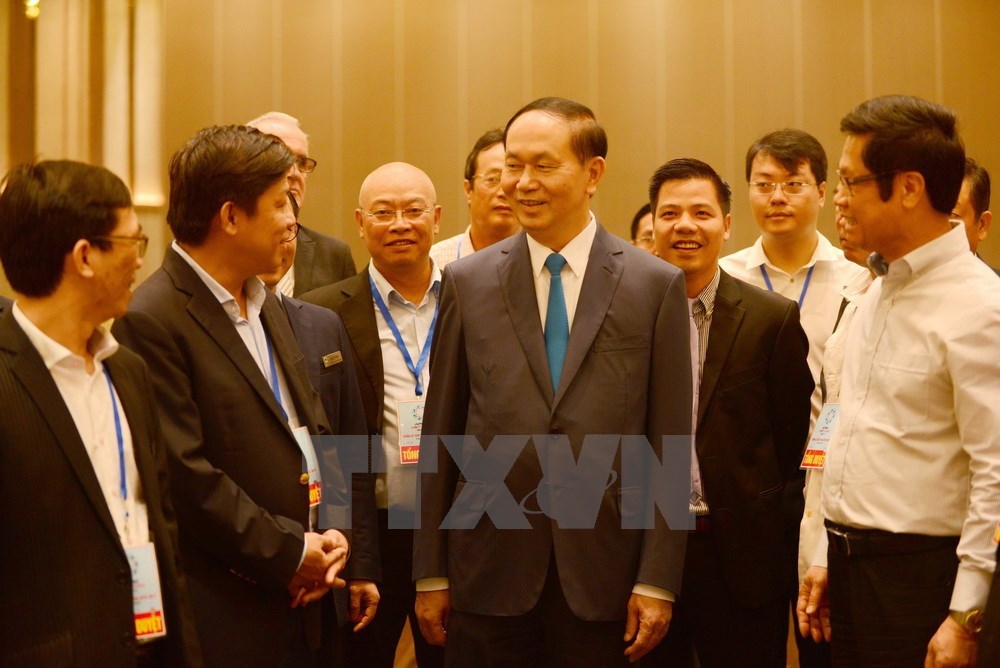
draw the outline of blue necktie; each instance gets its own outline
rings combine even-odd
[[[545,339],[548,363],[554,392],[557,390],[566,354],[569,337],[569,327],[565,297],[561,277],[561,271],[566,263],[566,259],[558,253],[552,253],[546,259],[544,264],[550,273],[550,286],[546,316]]]

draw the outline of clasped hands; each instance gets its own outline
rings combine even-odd
[[[291,608],[307,605],[318,600],[332,589],[343,588],[347,582],[338,576],[346,565],[349,549],[348,541],[342,533],[331,528],[324,533],[306,532],[305,537],[305,554],[301,564],[287,587],[291,600]]]

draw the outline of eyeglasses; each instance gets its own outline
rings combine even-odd
[[[301,227],[299,223],[296,222],[291,229],[287,230],[285,237],[282,238],[282,242],[289,242],[295,239],[297,236]]]
[[[893,171],[876,174],[867,174],[851,178],[841,175],[838,169],[837,175],[840,182],[845,188],[849,196],[853,196],[853,187],[856,185],[888,176],[896,174],[898,172]]]
[[[634,242],[637,245],[651,245],[653,242],[653,235],[645,235],[636,238]]]
[[[301,173],[310,173],[314,171],[317,165],[317,161],[311,158],[299,156],[296,156],[295,163]]]
[[[360,209],[364,214],[375,218],[378,223],[385,224],[393,223],[397,218],[397,214],[401,215],[402,219],[408,222],[419,222],[427,213],[433,209],[435,205],[431,205],[425,208],[417,206],[411,206],[400,210],[384,207],[380,207],[373,211],[368,211],[364,209]]]
[[[814,183],[799,181],[773,182],[775,181],[750,181],[749,184],[755,194],[768,195],[774,192],[776,188],[780,186],[784,194],[789,195],[799,195],[805,193],[808,188],[817,185]]]
[[[137,250],[138,257],[142,258],[146,254],[149,239],[147,235],[143,234],[139,236],[130,236],[108,235],[89,237],[91,241],[121,242],[133,244]]]
[[[473,180],[478,179],[480,184],[487,190],[494,190],[501,184],[501,174],[498,170],[497,172],[491,172],[483,175],[477,174],[472,177]]]

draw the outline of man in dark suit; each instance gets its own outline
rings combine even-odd
[[[301,226],[298,235],[298,247],[295,255],[293,269],[284,275],[278,289],[285,295],[297,297],[313,289],[334,283],[357,273],[350,249],[343,241]],[[247,125],[276,136],[283,141],[295,157],[295,164],[289,179],[291,195],[300,208],[304,203],[308,176],[317,166],[317,161],[309,156],[308,136],[301,130],[299,120],[285,113],[271,111],[247,123]]]
[[[371,452],[374,469],[378,473],[376,502],[378,508],[381,578],[367,576],[349,563],[348,572],[353,601],[372,595],[372,579],[378,579],[378,613],[370,627],[347,638],[347,656],[350,665],[391,668],[404,622],[410,617],[417,661],[422,668],[442,665],[443,653],[439,647],[429,645],[418,632],[413,607],[415,593],[412,581],[412,532],[416,495],[417,457],[403,458],[401,452],[413,452],[403,439],[407,429],[403,414],[422,409],[423,391],[430,381],[426,361],[416,374],[408,365],[402,349],[416,365],[431,344],[441,274],[429,256],[441,211],[432,182],[422,170],[404,163],[389,163],[373,171],[362,184],[355,220],[373,261],[356,276],[306,294],[303,299],[336,311],[344,321],[358,363],[357,368],[368,431],[382,447]]]
[[[416,606],[422,632],[432,643],[443,644],[450,665],[619,665],[646,654],[666,633],[673,599],[680,590],[686,530],[692,399],[688,320],[682,272],[608,233],[596,221],[588,206],[605,171],[606,136],[588,107],[562,98],[542,98],[521,109],[505,126],[506,159],[500,184],[525,231],[446,268],[434,344],[432,381],[423,425],[424,435],[471,435],[453,456],[440,444],[435,459],[422,459],[422,474],[422,519],[414,541],[414,571],[418,592]],[[645,492],[659,498],[671,491],[622,482],[634,453],[583,442],[586,436],[602,434],[644,436],[658,462],[684,462],[676,490],[682,518],[668,527],[662,506],[650,513],[642,531],[630,526],[635,498]],[[608,462],[590,467],[599,485],[592,518],[570,517],[588,489],[566,469],[579,457],[589,462],[599,449]],[[495,517],[473,516],[452,531],[441,527],[447,514],[490,509],[502,495],[513,509],[512,530],[497,527]],[[488,446],[509,471],[500,490],[486,481],[498,463],[461,473],[454,460],[478,460]],[[526,435],[514,455],[493,437]]]
[[[809,429],[810,398],[814,385],[807,360],[808,344],[794,301],[733,278],[719,269],[718,260],[724,241],[729,238],[731,191],[714,169],[697,159],[676,159],[660,167],[651,178],[649,192],[654,218],[655,254],[684,271],[699,355],[692,364],[698,371],[695,486],[692,506],[698,522],[688,539],[682,590],[668,634],[643,663],[660,666],[784,666],[788,626],[787,581],[789,536],[784,535],[782,488],[798,471],[801,449]]]
[[[123,314],[148,241],[138,223],[126,185],[108,170],[71,161],[48,161],[13,168],[0,195],[0,260],[19,301],[0,317],[0,469],[0,666],[110,665],[201,665],[194,622],[178,554],[176,522],[167,487],[166,459],[148,369],[139,357],[119,345],[100,323]],[[149,594],[149,606],[134,608],[134,597]],[[147,566],[129,570],[139,560]]]
[[[373,581],[380,579],[374,479],[364,473],[355,473],[349,482],[347,478],[351,471],[367,471],[367,434],[364,411],[355,371],[356,366],[346,331],[340,317],[329,309],[283,295],[275,288],[292,264],[296,255],[298,237],[282,245],[281,263],[276,271],[259,275],[265,285],[279,300],[287,316],[294,336],[304,356],[311,384],[319,392],[324,411],[334,434],[340,437],[335,450],[339,456],[330,463],[324,472],[324,482],[339,492],[336,498],[327,500],[327,505],[342,510],[352,509],[352,549],[347,573]],[[356,598],[352,609],[347,590],[334,591],[337,626],[353,621],[357,630],[368,625],[376,612],[378,600]],[[342,438],[349,435],[358,435],[360,440]]]
[[[971,157],[966,155],[963,181],[958,199],[952,211],[952,218],[961,221],[965,229],[970,248],[977,256],[980,243],[986,240],[992,221],[992,212],[990,211],[991,181],[988,171]],[[1000,267],[993,269],[1000,276]]]
[[[296,227],[288,194],[294,157],[278,139],[243,125],[202,129],[175,154],[170,163],[170,202],[167,219],[175,238],[159,270],[140,286],[125,318],[116,323],[115,332],[150,364],[170,460],[180,531],[180,545],[189,576],[194,609],[206,662],[211,665],[274,665],[289,661],[306,661],[321,642],[319,606],[299,604],[316,601],[335,585],[349,548],[344,534],[322,523],[317,464],[326,457],[309,435],[329,432],[316,392],[309,384],[305,363],[279,304],[256,276],[278,266],[282,242],[293,239]]]

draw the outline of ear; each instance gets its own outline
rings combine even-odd
[[[819,207],[821,208],[825,205],[826,182],[817,184],[817,188],[819,196]]]
[[[359,237],[363,239],[365,238],[363,218],[363,214],[361,209],[355,209],[355,218],[359,233]]]
[[[433,223],[433,233],[436,237],[439,231],[439,223],[442,212],[442,206],[439,204],[434,206]]]
[[[728,241],[730,237],[731,225],[731,214],[726,214],[724,218],[724,224],[723,241]]]
[[[80,239],[74,245],[70,252],[66,255],[64,263],[64,275],[71,273],[75,273],[83,277],[91,278],[96,274],[92,265],[96,249],[87,239]]]
[[[464,179],[464,190],[468,205],[471,206],[471,196],[473,191],[474,183],[468,179]]]
[[[980,217],[978,223],[978,237],[981,242],[986,240],[992,221],[992,215],[991,211],[985,211]]]
[[[233,237],[238,231],[238,224],[241,212],[237,206],[231,201],[227,201],[223,203],[218,212],[218,216],[220,221],[220,227],[223,233]]]
[[[592,197],[596,194],[599,183],[605,172],[606,168],[606,163],[605,159],[599,156],[594,156],[588,160],[585,166],[587,173],[587,193]]]
[[[926,197],[926,183],[922,174],[915,171],[906,171],[897,175],[893,193],[895,195],[898,190],[903,206],[910,209],[917,207],[920,201]]]

